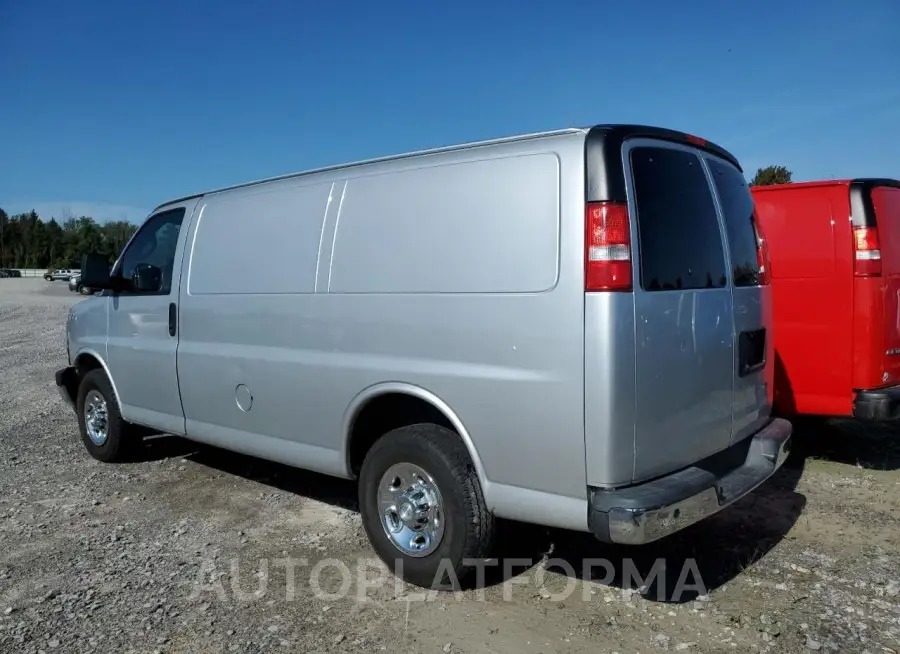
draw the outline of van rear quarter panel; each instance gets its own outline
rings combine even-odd
[[[349,476],[344,429],[353,400],[379,384],[400,383],[420,388],[442,400],[455,414],[471,438],[485,476],[485,497],[499,515],[584,530],[587,518],[584,438],[583,269],[584,134],[574,133],[352,167],[259,186],[256,200],[248,200],[249,189],[209,197],[196,233],[182,305],[179,368],[187,420],[210,441],[216,432],[229,434],[229,445],[263,442],[264,456],[331,474]],[[254,397],[249,412],[237,407],[236,387],[244,383]],[[231,254],[240,248],[242,267],[264,259],[259,272],[234,268]],[[265,225],[263,230],[233,227],[240,221]]]
[[[869,191],[859,191],[870,194],[871,206],[868,210],[874,213],[881,253],[882,273],[880,277],[862,277],[854,279],[854,294],[853,371],[852,388],[847,390],[872,388],[900,383],[900,357],[897,353],[900,348],[900,188],[876,186]],[[860,216],[860,220],[867,220],[866,216]]]
[[[884,301],[884,332],[881,351],[877,354],[882,363],[881,375],[881,384],[895,384],[900,382],[900,188],[881,186],[871,190],[873,209],[876,218],[881,245],[884,289],[883,293]]]
[[[783,415],[806,414],[843,414],[849,410],[848,388],[850,384],[853,323],[853,287],[850,232],[850,211],[846,185],[826,184],[806,186],[754,187],[753,194],[760,225],[768,245],[771,269],[775,342],[775,410]]]

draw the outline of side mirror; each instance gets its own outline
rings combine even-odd
[[[162,272],[159,267],[145,263],[141,263],[136,266],[133,273],[131,282],[133,290],[140,292],[156,292],[160,290],[162,283]]]
[[[112,285],[110,274],[110,267],[106,256],[96,253],[85,254],[82,259],[81,268],[81,282],[85,286],[95,290],[111,289]]]

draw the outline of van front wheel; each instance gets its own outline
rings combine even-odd
[[[134,450],[135,438],[130,429],[131,425],[122,419],[111,385],[103,370],[95,369],[85,374],[79,385],[76,405],[79,428],[85,447],[93,458],[109,463],[128,460]]]
[[[365,458],[360,475],[359,500],[364,528],[376,552],[394,573],[405,581],[424,588],[457,589],[482,560],[488,556],[494,531],[494,517],[487,510],[479,481],[470,457],[458,435],[448,429],[432,424],[416,424],[393,430],[376,441]]]

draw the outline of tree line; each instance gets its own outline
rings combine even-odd
[[[53,218],[46,222],[34,211],[10,216],[0,207],[0,268],[79,268],[83,253],[94,252],[104,253],[112,264],[137,227],[126,221],[118,221],[99,224],[93,218],[85,216],[78,217],[70,216],[64,218],[62,224]]]

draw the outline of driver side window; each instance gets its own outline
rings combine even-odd
[[[157,267],[161,273],[161,281],[158,294],[165,295],[170,292],[178,237],[185,213],[185,208],[178,208],[151,216],[138,231],[120,258],[118,275],[127,280],[133,280],[136,268],[141,264],[147,264]]]

